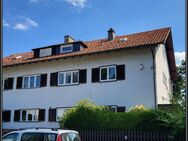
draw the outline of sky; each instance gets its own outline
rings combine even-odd
[[[185,0],[3,0],[3,57],[17,53],[30,52],[31,49],[65,42],[64,41],[64,35],[70,35],[75,39],[85,41],[94,40],[107,37],[107,30],[112,27],[115,31],[116,35],[125,35],[140,32],[156,29],[167,27],[171,27],[176,61],[177,65],[179,65],[181,61],[185,56]]]

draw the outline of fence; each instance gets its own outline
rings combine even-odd
[[[171,137],[166,133],[158,132],[150,132],[132,131],[114,130],[80,130],[79,132],[81,139],[81,141],[185,141],[185,137],[179,137],[175,139],[174,139]]]
[[[185,136],[179,136],[179,137],[174,139],[167,134],[168,133],[158,132],[151,132],[133,131],[115,130],[80,130],[79,132],[81,139],[81,141],[185,141]],[[7,129],[3,129],[3,134],[7,133],[15,130]]]

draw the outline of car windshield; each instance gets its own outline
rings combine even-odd
[[[46,133],[24,133],[21,138],[21,141],[56,141],[57,135],[58,134]]]
[[[16,141],[18,138],[18,133],[10,133],[12,134],[8,134],[3,137],[3,141]]]

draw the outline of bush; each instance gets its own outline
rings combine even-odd
[[[99,113],[103,112],[107,112],[109,110],[106,107],[102,106],[96,106],[95,104],[91,103],[87,100],[82,100],[84,101],[79,102],[74,108],[66,110],[64,116],[60,122],[60,127],[66,128],[79,129],[98,129],[100,125]]]
[[[143,105],[137,105],[134,107],[129,109],[129,112],[137,112],[146,111],[150,109],[146,109]]]
[[[115,129],[132,130],[151,131],[168,132],[172,135],[184,135],[185,127],[185,117],[183,113],[181,111],[177,112],[167,112],[163,110],[157,110],[147,109],[142,106],[143,105],[136,106],[130,109],[128,112],[124,113],[114,113],[112,112],[107,108],[103,106],[98,106],[86,100],[79,102],[75,107],[75,108],[67,110],[66,111],[64,116],[60,122],[60,127],[62,128],[66,128],[79,130],[100,129]]]

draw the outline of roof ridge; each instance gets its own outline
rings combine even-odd
[[[120,38],[126,36],[131,36],[137,34],[141,34],[150,32],[154,32],[160,30],[170,29],[171,31],[171,27],[165,27],[161,28],[150,30],[139,32],[132,33],[130,34],[119,35],[115,36]],[[108,38],[103,38],[99,39],[92,40],[86,41],[82,41],[85,43],[93,42],[107,39]]]

